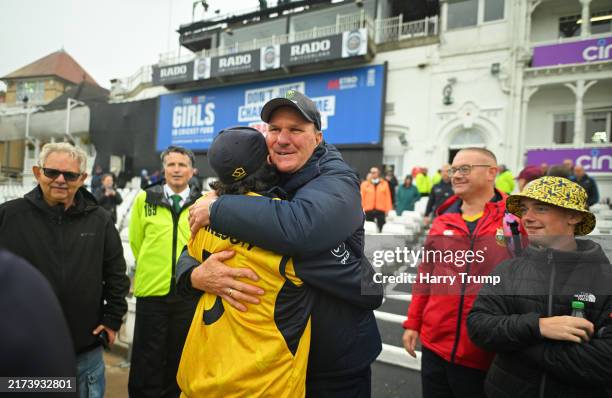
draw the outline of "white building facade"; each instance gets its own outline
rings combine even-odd
[[[529,152],[530,164],[545,158],[549,164],[560,163],[559,156],[569,158],[584,166],[588,173],[598,181],[601,199],[612,196],[612,148],[610,143],[612,104],[612,7],[608,0],[441,0],[439,43],[405,49],[377,53],[374,63],[388,62],[387,105],[384,140],[384,162],[394,166],[398,177],[409,174],[413,166],[424,166],[434,171],[450,160],[457,150],[467,146],[484,146],[495,152],[499,162],[507,165],[516,175],[527,162],[527,152],[536,149],[546,150],[538,154]],[[591,21],[591,27],[581,21]],[[550,60],[550,54],[559,56]]]
[[[231,35],[226,28],[213,37],[222,47],[202,51],[198,56],[215,56],[233,50],[252,50],[283,39],[290,41],[306,34],[313,37],[364,27],[370,31],[372,55],[367,64],[387,64],[383,137],[383,164],[393,166],[398,179],[410,173],[413,167],[426,167],[432,172],[451,160],[459,149],[473,146],[488,147],[516,176],[526,164],[556,164],[567,158],[583,166],[599,185],[601,199],[612,196],[612,7],[610,0],[440,0],[440,16],[406,23],[400,15],[389,16],[392,1],[365,0],[358,9],[355,1],[290,16],[285,24],[270,21],[233,29]],[[154,97],[169,91],[159,85],[140,90],[129,89],[124,100]],[[151,67],[126,80],[129,87],[151,82]],[[159,66],[193,60],[194,53],[168,60],[160,59]],[[341,71],[352,65],[328,65]],[[290,26],[289,33],[276,36],[284,31],[283,26]],[[252,75],[251,81],[258,81],[258,75]]]

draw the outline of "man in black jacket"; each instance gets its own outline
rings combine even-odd
[[[370,397],[370,365],[381,351],[381,340],[372,310],[380,305],[382,297],[382,286],[371,286],[362,293],[362,274],[368,275],[371,265],[363,254],[363,228],[364,216],[361,206],[358,178],[333,146],[323,144],[320,115],[313,101],[297,91],[288,91],[286,98],[274,98],[262,107],[262,120],[270,124],[266,139],[271,161],[280,173],[280,188],[287,200],[276,201],[266,198],[226,195],[212,200],[208,197],[190,210],[192,233],[208,223],[214,230],[278,253],[293,257],[297,275],[316,290],[312,314],[312,338],[307,377],[307,397]],[[243,303],[257,303],[258,289],[233,277],[255,277],[251,270],[230,269],[218,261],[227,253],[221,252],[210,256],[203,267],[191,268],[182,275],[197,289],[216,294],[238,309],[247,310]],[[361,256],[361,273],[349,267],[335,272],[322,260],[328,258],[329,251],[341,260],[347,256]]]
[[[110,213],[114,223],[117,223],[117,212],[116,210],[117,206],[121,204],[123,200],[120,194],[116,189],[113,173],[107,173],[102,176],[101,184],[93,193],[99,205]]]
[[[66,143],[52,143],[44,146],[41,152],[39,165],[32,168],[39,185],[23,197],[0,205],[0,245],[27,260],[39,270],[49,281],[59,301],[70,330],[75,351],[77,355],[77,382],[80,396],[104,393],[104,364],[102,354],[101,340],[107,335],[108,343],[113,343],[127,309],[126,297],[129,285],[120,237],[108,212],[98,206],[94,198],[83,186],[86,176],[86,155],[84,151]]]
[[[427,226],[436,215],[436,210],[450,197],[454,194],[449,175],[450,164],[445,164],[440,168],[441,181],[432,187],[428,200],[425,213],[424,224]]]
[[[599,193],[597,184],[595,180],[585,172],[584,167],[580,165],[576,165],[573,170],[573,174],[569,178],[584,188],[587,194],[587,204],[589,207],[599,202]]]
[[[543,177],[528,184],[520,194],[510,196],[507,200],[508,211],[520,217],[531,241],[523,256],[501,263],[491,275],[498,278],[499,283],[486,285],[481,290],[467,321],[470,338],[478,345],[497,354],[487,375],[485,390],[488,397],[606,397],[606,388],[612,387],[612,266],[598,244],[590,240],[575,239],[575,235],[586,235],[595,227],[595,217],[586,208],[587,193],[579,185],[560,177]]]

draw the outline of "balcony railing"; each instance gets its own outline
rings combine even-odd
[[[584,41],[585,40],[589,40],[609,37],[612,33],[612,29],[611,31],[596,34],[592,34],[586,37],[577,36],[571,37],[565,37],[548,40],[543,41],[531,42],[530,44],[531,48],[546,45],[567,43]]]
[[[293,32],[281,35],[247,41],[202,51],[197,54],[198,57],[212,57],[232,54],[255,50],[264,47],[277,44],[283,44],[318,38],[366,27],[370,38],[378,44],[420,37],[433,36],[438,35],[438,16],[429,17],[422,20],[403,22],[402,14],[390,18],[374,20],[362,10],[358,13],[337,16],[335,24],[311,29],[305,31]],[[160,54],[159,66],[188,62],[196,57],[192,54],[178,56],[176,52]]]
[[[397,41],[419,37],[434,36],[438,34],[438,16],[428,17],[422,20],[407,22],[403,22],[403,14],[394,17],[383,19],[379,19],[375,21],[375,33],[374,35],[376,44]]]
[[[265,11],[259,6],[253,6],[255,7],[245,8],[236,11],[223,14],[217,15],[213,17],[208,16],[207,21],[222,23],[227,20],[234,17],[247,15],[253,13],[260,11]],[[272,1],[268,0],[267,5],[267,10],[273,9],[282,4],[279,4],[279,1]],[[305,7],[299,7],[295,10],[289,10],[284,12],[283,15],[287,15],[293,12],[299,12],[303,11]],[[195,11],[192,15],[192,22],[196,22]],[[198,2],[196,1],[194,4]]]
[[[159,64],[161,66],[174,64],[183,62],[187,62],[196,57],[214,57],[250,51],[272,45],[290,43],[319,38],[357,29],[362,28],[369,28],[370,39],[373,39],[372,32],[374,22],[369,15],[363,10],[361,12],[347,15],[337,15],[335,24],[297,32],[291,32],[286,34],[264,38],[254,39],[249,41],[236,43],[229,45],[201,51],[195,57],[192,53],[187,56],[177,56],[176,52],[161,54]]]
[[[130,93],[140,85],[143,84],[147,84],[152,82],[152,72],[153,68],[152,65],[145,65],[132,75],[122,79],[118,79],[117,85],[111,88],[111,96],[119,96],[124,95]]]
[[[147,65],[140,68],[136,73],[131,76],[127,78],[125,83],[128,87],[132,87],[134,88],[141,84],[148,83],[152,81],[152,65]]]
[[[416,21],[404,22],[402,15],[389,18],[374,20],[362,10],[358,13],[337,16],[335,24],[302,31],[252,40],[202,51],[196,54],[191,53],[181,54],[174,52],[160,54],[158,65],[162,66],[188,62],[200,57],[214,57],[250,51],[276,44],[284,44],[319,38],[366,27],[369,39],[377,44],[392,42],[421,37],[436,36],[439,30],[439,21],[437,16],[431,17]],[[122,88],[128,93],[142,83],[151,82],[151,66],[145,66],[132,76],[122,80]]]

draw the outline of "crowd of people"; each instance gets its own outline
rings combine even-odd
[[[207,157],[218,178],[206,194],[194,183],[195,155],[188,149],[171,145],[160,156],[163,178],[146,184],[133,202],[129,225],[129,243],[137,264],[132,289],[137,303],[128,391],[132,397],[371,397],[371,366],[383,346],[373,312],[383,301],[383,285],[374,283],[374,270],[364,252],[364,221],[374,221],[381,230],[390,211],[414,211],[416,201],[427,196],[426,221],[431,226],[424,246],[429,250],[485,253],[481,261],[470,260],[462,266],[438,257],[420,262],[404,326],[403,345],[414,358],[420,340],[423,397],[605,397],[612,385],[612,265],[597,242],[575,237],[589,234],[596,224],[588,205],[598,202],[596,183],[577,165],[527,167],[515,178],[487,148],[464,148],[430,179],[427,168],[417,168],[399,184],[392,172],[373,167],[363,182],[336,149],[324,141],[320,114],[311,98],[290,89],[285,97],[272,99],[263,106],[260,118],[269,125],[266,136],[248,127],[229,127],[215,137]],[[79,397],[103,397],[105,389],[103,349],[113,344],[127,309],[126,299],[130,286],[114,209],[121,200],[112,175],[95,170],[91,193],[83,187],[87,175],[86,154],[80,149],[64,142],[45,145],[33,170],[38,185],[24,197],[0,205],[0,305],[8,322],[8,335],[0,343],[1,376],[74,376]],[[500,283],[444,282],[467,276],[499,276]],[[33,336],[44,326],[43,336]]]
[[[363,207],[366,214],[366,220],[375,222],[380,233],[390,210],[394,210],[399,217],[405,211],[414,211],[416,203],[423,197],[428,197],[424,217],[424,225],[428,226],[435,215],[435,210],[454,193],[448,172],[450,165],[444,164],[429,178],[427,167],[414,167],[411,173],[405,176],[403,184],[399,185],[391,167],[384,174],[384,178],[380,178],[381,173],[379,166],[373,166],[361,184],[361,195]],[[599,193],[596,181],[586,173],[584,167],[580,165],[573,165],[572,159],[565,159],[562,164],[554,165],[543,164],[536,166],[530,165],[521,170],[516,178],[504,164],[497,165],[497,174],[494,181],[495,188],[508,195],[514,192],[516,187],[520,192],[528,182],[544,176],[557,176],[566,178],[577,183],[584,188],[587,194],[587,205],[591,206],[599,202]]]
[[[608,363],[612,357],[612,266],[598,243],[575,237],[589,234],[595,226],[595,217],[589,210],[589,192],[578,182],[584,180],[580,168],[575,167],[573,177],[565,166],[565,176],[547,175],[543,166],[527,182],[523,171],[519,176],[520,192],[508,196],[503,187],[512,192],[513,180],[505,167],[498,166],[495,154],[483,148],[468,148],[458,151],[449,170],[453,195],[437,208],[425,245],[429,250],[481,250],[486,253],[482,261],[471,261],[465,267],[439,260],[421,262],[404,326],[403,343],[408,353],[416,358],[417,341],[421,342],[421,374],[423,397],[606,397],[612,391],[612,370]],[[459,284],[431,282],[430,276],[463,280],[464,275],[497,277],[500,283],[463,282]]]

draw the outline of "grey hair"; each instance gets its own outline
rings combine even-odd
[[[69,154],[71,158],[76,159],[79,163],[79,171],[82,173],[86,172],[87,164],[87,155],[84,150],[69,143],[62,142],[60,143],[48,143],[44,145],[40,153],[39,158],[39,166],[44,167],[46,160],[51,153],[60,152]]]

